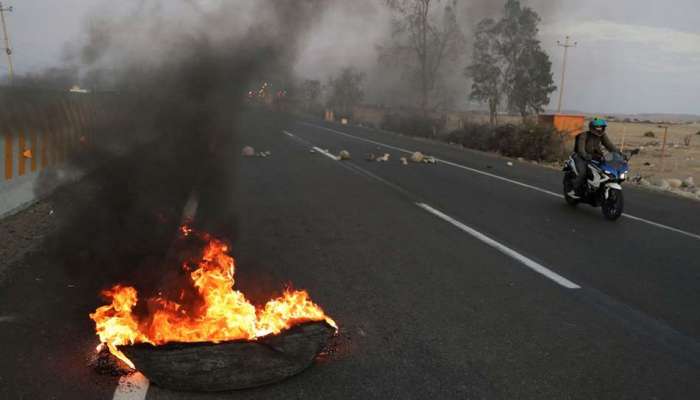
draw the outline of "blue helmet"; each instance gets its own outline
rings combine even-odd
[[[608,125],[606,121],[604,119],[595,117],[590,123],[589,126],[590,131],[593,132],[599,132],[602,134],[606,129]]]

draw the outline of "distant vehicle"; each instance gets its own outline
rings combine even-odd
[[[573,185],[577,172],[573,155],[567,160],[563,170],[565,174],[563,182],[565,200],[571,207],[583,202],[594,207],[601,207],[603,215],[609,220],[614,221],[620,218],[624,211],[624,198],[621,184],[627,180],[629,172],[628,159],[632,156],[638,154],[640,150],[635,150],[627,154],[610,153],[606,155],[604,159],[592,160],[588,165],[588,174],[583,195],[579,200],[568,195],[573,190]]]

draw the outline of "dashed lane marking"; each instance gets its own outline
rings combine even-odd
[[[449,223],[482,242],[504,254],[518,261],[534,271],[544,276],[562,286],[568,289],[580,289],[581,287],[567,279],[529,258],[476,230],[424,203],[416,203],[417,206],[439,218]]]

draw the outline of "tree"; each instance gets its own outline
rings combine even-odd
[[[456,14],[457,0],[446,0],[441,19],[434,18],[434,13],[439,12],[441,0],[384,0],[387,5],[395,14],[393,22],[392,41],[389,45],[379,48],[380,61],[385,64],[393,66],[402,66],[408,82],[412,83],[419,93],[419,106],[425,117],[431,105],[431,101],[435,96],[435,91],[441,87],[439,83],[441,73],[447,61],[456,61],[463,52],[463,36],[458,24]]]
[[[552,64],[547,54],[539,48],[539,43],[538,48],[528,49],[519,56],[517,61],[518,65],[515,71],[512,85],[508,94],[508,102],[510,110],[519,112],[521,116],[525,117],[531,114],[538,114],[544,111],[544,107],[550,102],[550,94],[556,90],[556,86],[553,83],[553,76],[551,70]]]
[[[529,7],[522,7],[519,0],[507,0],[504,9],[504,16],[498,22],[488,19],[482,20],[477,29],[472,64],[467,67],[466,74],[473,80],[471,98],[488,103],[493,123],[497,107],[501,104],[503,96],[507,98],[508,109],[513,112],[518,112],[524,119],[527,115],[540,113],[550,101],[550,96],[556,89],[553,83],[552,65],[549,56],[542,50],[540,42],[537,38],[539,24],[541,20],[538,14]]]
[[[364,91],[362,87],[365,77],[364,73],[358,71],[351,67],[343,68],[339,76],[329,79],[330,96],[327,104],[341,114],[349,114],[354,106],[360,103],[364,97]]]
[[[305,80],[300,87],[300,97],[303,104],[304,110],[309,111],[315,109],[318,104],[319,106],[319,100],[321,96],[322,90],[322,86],[320,81],[316,80]]]
[[[539,32],[538,25],[541,21],[539,15],[529,7],[522,7],[520,0],[507,0],[504,10],[504,16],[497,25],[496,30],[498,37],[498,51],[505,61],[504,79],[504,91],[508,98],[508,106],[511,111],[518,112],[524,117],[532,113],[540,113],[549,102],[549,95],[557,89],[554,85],[549,56],[542,50],[540,41],[536,38]]]
[[[472,79],[472,89],[470,98],[488,104],[489,110],[490,122],[493,126],[497,121],[498,106],[502,103],[502,95],[503,75],[496,49],[497,42],[495,34],[496,22],[492,19],[488,18],[481,21],[477,26],[475,33],[475,40],[473,50],[473,61],[465,70],[465,76]]]

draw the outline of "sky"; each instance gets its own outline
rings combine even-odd
[[[525,0],[543,17],[539,38],[552,60],[555,83],[560,86],[563,52],[556,42],[568,35],[579,44],[569,52],[564,108],[592,113],[677,113],[700,114],[700,25],[696,22],[700,11],[700,2],[696,0],[586,0]],[[14,11],[7,16],[17,72],[21,73],[34,71],[61,63],[66,50],[79,48],[85,39],[86,20],[91,16],[120,12],[119,7],[132,7],[145,0],[135,0],[120,2],[101,0],[2,0],[4,6],[14,6]],[[300,76],[324,80],[344,66],[352,65],[371,74],[382,67],[377,65],[376,48],[390,30],[388,13],[378,4],[379,0],[349,0],[330,10],[316,26],[305,42],[294,69]],[[465,34],[469,35],[476,19],[495,13],[494,1],[476,0],[460,0],[467,5],[467,15],[462,15]],[[202,7],[215,7],[217,1],[237,1],[233,0],[188,0]],[[468,83],[465,79],[459,88],[467,105]],[[550,107],[555,108],[559,93],[554,92]],[[0,73],[7,71],[4,57],[0,62]],[[185,6],[180,12],[191,12]]]

